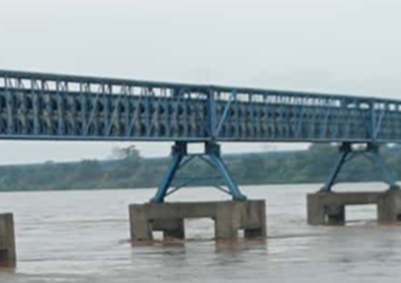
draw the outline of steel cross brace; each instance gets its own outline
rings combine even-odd
[[[169,191],[172,183],[175,178],[178,171],[192,160],[194,156],[198,156],[202,160],[212,166],[219,174],[229,190],[223,190],[232,196],[233,200],[241,201],[246,200],[246,196],[242,194],[234,180],[232,178],[226,166],[221,157],[220,146],[214,142],[205,142],[205,151],[203,154],[193,155],[188,154],[187,148],[188,142],[175,142],[175,144],[172,148],[172,159],[168,168],[159,186],[155,195],[151,200],[151,202],[160,203],[164,202],[165,197],[169,195],[171,192],[175,191],[184,186],[189,182],[183,184],[174,189]],[[217,185],[215,185],[218,190],[222,188]],[[189,159],[184,160],[184,158],[189,156]]]
[[[339,148],[339,156],[335,165],[328,179],[323,187],[320,191],[328,192],[332,191],[332,187],[333,187],[343,166],[357,155],[362,154],[374,163],[380,170],[382,176],[382,180],[389,185],[389,189],[392,190],[400,189],[400,188],[390,170],[388,166],[385,162],[379,151],[379,146],[376,144],[368,143],[366,149],[362,151],[352,151],[352,143],[343,143]],[[366,154],[370,152],[370,156]]]

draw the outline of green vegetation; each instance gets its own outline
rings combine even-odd
[[[0,166],[0,191],[15,191],[93,189],[116,188],[135,188],[156,187],[162,176],[169,162],[169,158],[149,159],[141,157],[139,153],[133,146],[113,150],[113,159],[108,161],[86,160],[74,163],[61,163],[47,162],[43,164],[34,165]],[[292,183],[323,183],[330,172],[337,157],[337,148],[330,145],[312,145],[308,150],[300,151],[264,153],[252,154],[230,155],[224,157],[235,180],[240,184],[269,184]],[[373,181],[380,180],[378,172],[370,161],[361,157],[352,160],[345,168],[345,172],[340,175],[340,179],[344,181]],[[382,153],[398,179],[401,179],[401,151],[401,147],[395,146],[393,147],[383,147]],[[199,176],[208,175],[216,175],[208,166],[199,161],[193,161],[179,175],[184,176],[194,172]],[[193,185],[207,185],[207,183],[196,183]]]

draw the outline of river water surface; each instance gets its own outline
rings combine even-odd
[[[243,191],[252,199],[267,199],[268,241],[242,241],[216,244],[213,240],[213,222],[209,220],[186,220],[187,241],[163,244],[159,242],[152,246],[132,247],[129,242],[128,204],[146,202],[155,191],[151,190],[62,191],[58,192],[0,193],[0,212],[13,212],[16,226],[18,265],[16,271],[0,270],[0,283],[33,282],[105,282],[109,283],[128,282],[317,282],[401,282],[401,227],[377,227],[375,221],[377,209],[373,206],[358,206],[347,209],[348,226],[344,227],[311,227],[306,224],[305,194],[318,190],[319,185],[282,185],[278,186],[256,186],[244,187]],[[183,189],[169,200],[195,201],[227,199],[217,191],[207,188]],[[385,187],[380,184],[350,184],[342,187],[357,190],[379,190]]]

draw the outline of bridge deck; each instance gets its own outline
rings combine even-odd
[[[90,140],[205,141],[210,140],[248,142],[260,141],[279,142],[401,142],[401,101],[363,97],[242,88],[155,82],[21,72],[0,70],[0,139]]]

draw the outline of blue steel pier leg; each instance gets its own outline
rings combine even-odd
[[[390,186],[389,190],[395,190],[400,189],[399,185],[397,184],[395,179],[389,169],[383,158],[380,154],[379,150],[379,146],[375,144],[369,143],[367,149],[368,152],[371,152],[373,159],[373,160],[377,167],[379,167],[381,171],[383,178],[384,181]]]
[[[164,202],[164,199],[173,180],[179,168],[180,164],[184,157],[187,153],[187,144],[184,142],[176,142],[172,149],[172,160],[159,186],[155,196],[151,200],[151,202],[160,203]]]
[[[339,173],[346,160],[347,156],[351,153],[352,149],[350,143],[344,143],[339,147],[340,155],[334,168],[329,178],[322,189],[320,190],[323,192],[329,192],[333,189],[332,188],[335,183]]]
[[[193,159],[188,159],[184,161],[185,156],[198,156],[205,161],[206,159],[199,156],[208,156],[209,160],[208,163],[219,172],[229,190],[225,191],[232,196],[234,200],[241,201],[246,200],[246,197],[242,194],[234,180],[232,179],[228,170],[221,157],[220,150],[220,146],[214,142],[205,142],[205,151],[202,155],[188,154],[187,147],[187,142],[176,142],[172,149],[172,160],[158,188],[155,196],[151,200],[151,202],[158,203],[163,203],[167,195],[179,189],[176,188],[169,192],[169,188],[177,173],[182,167],[189,163],[188,161]],[[187,185],[177,186],[180,188]]]
[[[205,145],[205,151],[207,155],[209,155],[211,160],[214,164],[221,175],[227,186],[229,191],[233,198],[233,200],[242,201],[246,200],[246,196],[242,194],[234,180],[232,179],[227,167],[221,158],[221,154],[220,147],[219,145],[213,142],[207,142]]]

